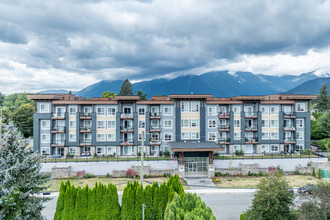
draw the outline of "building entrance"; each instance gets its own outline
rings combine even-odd
[[[187,175],[198,176],[207,176],[208,168],[208,157],[185,157],[184,159],[185,171],[187,177]]]

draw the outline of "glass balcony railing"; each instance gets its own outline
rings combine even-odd
[[[133,131],[134,129],[134,128],[130,126],[128,127],[120,126],[120,130],[123,131]]]
[[[223,130],[230,129],[230,125],[219,125],[219,130]]]
[[[63,112],[54,112],[52,115],[53,118],[64,118],[65,117],[65,113]]]
[[[80,115],[80,117],[92,117],[92,113],[90,112],[82,112]]]
[[[123,145],[128,144],[133,144],[134,143],[133,139],[121,139],[120,143]]]
[[[161,129],[161,127],[159,126],[150,126],[150,131],[160,131]]]
[[[219,143],[223,143],[230,142],[230,138],[221,138],[218,140]]]
[[[248,130],[257,130],[258,129],[257,125],[253,125],[251,126],[245,126],[245,129]]]
[[[245,117],[257,117],[257,112],[245,112]]]
[[[258,138],[256,137],[252,137],[254,138],[245,138],[245,142],[248,143],[253,143],[258,142]]]
[[[54,126],[53,129],[53,131],[58,132],[65,132],[65,128],[67,127],[63,126]]]
[[[151,112],[150,114],[150,118],[159,118],[161,116],[160,112]]]
[[[219,113],[219,118],[229,118],[230,117],[230,113],[221,112],[223,113]]]
[[[80,131],[87,131],[85,132],[90,131],[91,133],[92,129],[92,126],[82,126],[81,128],[80,126]]]
[[[121,118],[133,118],[133,113],[121,113]]]
[[[63,146],[65,145],[65,140],[53,140],[52,143],[52,145]]]

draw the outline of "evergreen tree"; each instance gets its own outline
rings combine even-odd
[[[144,199],[144,193],[143,189],[141,185],[139,185],[136,190],[135,193],[135,205],[134,203],[135,211],[135,219],[140,220],[142,219],[142,207],[145,202]]]
[[[104,91],[106,92],[103,92],[101,97],[106,98],[112,98],[116,96],[117,96],[117,94],[113,92],[109,91]]]
[[[138,90],[136,95],[139,96],[140,96],[140,100],[147,100],[146,95],[147,97],[147,94],[143,94],[143,91],[142,90]]]
[[[59,195],[57,202],[56,211],[54,216],[54,220],[60,220],[62,218],[62,214],[64,207],[64,202],[65,192],[67,188],[68,184],[70,187],[70,180],[69,180],[64,184],[63,180],[61,183],[61,185]]]
[[[126,187],[124,189],[122,199],[121,220],[122,219],[128,220],[135,219],[134,212],[134,210],[132,210],[135,206],[134,207],[135,199],[135,194],[133,188],[133,184],[128,183]]]
[[[322,88],[320,89],[320,93],[317,100],[317,104],[316,107],[319,111],[324,112],[328,110],[329,108],[329,101],[327,96],[328,94],[327,88],[327,84],[324,84]]]
[[[75,185],[70,185],[72,186],[67,186],[67,188],[65,192],[64,203],[64,208],[62,214],[62,220],[69,220],[73,219],[75,212],[76,191],[76,188],[73,186]]]
[[[166,207],[166,206],[168,202],[168,187],[166,183],[164,181],[164,183],[160,185],[160,191],[159,189],[160,199],[160,203],[159,205],[161,209],[161,213],[163,217]]]
[[[109,188],[110,205],[111,211],[109,215],[108,213],[108,219],[120,220],[120,207],[118,199],[118,194],[117,189],[115,185],[109,184],[108,188]]]
[[[161,200],[160,195],[160,191],[158,187],[156,188],[154,188],[153,197],[153,208],[155,212],[155,219],[161,219],[162,213],[161,207],[160,206]]]
[[[95,212],[96,208],[95,206],[96,196],[97,182],[95,186],[93,189],[89,190],[88,195],[88,213],[87,218],[88,220],[92,220],[95,219]]]
[[[82,189],[79,187],[77,191],[76,204],[75,208],[74,219],[86,219],[88,214],[88,195],[89,189],[87,185]]]
[[[43,202],[49,200],[42,197],[31,196],[47,189],[47,187],[42,187],[50,180],[40,172],[41,166],[41,160],[40,156],[34,153],[28,148],[28,140],[24,139],[17,129],[11,122],[6,128],[6,131],[0,141],[0,219],[41,219],[41,211],[43,208]]]
[[[33,135],[33,117],[34,109],[33,105],[29,104],[23,104],[18,108],[11,114],[11,118],[18,129],[24,136],[25,137],[29,137]]]
[[[4,100],[5,96],[0,92],[0,105],[1,107]]]
[[[145,206],[146,204],[145,211],[145,219],[154,219],[153,202],[153,191],[151,186],[147,185],[144,192],[145,192]]]
[[[128,79],[125,79],[125,80],[122,85],[119,93],[119,96],[133,96],[133,89],[132,85]]]

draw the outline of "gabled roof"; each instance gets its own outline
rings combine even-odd
[[[222,151],[225,149],[216,143],[211,141],[175,141],[177,142],[172,142],[170,143],[171,151],[176,152],[183,152],[202,151]]]

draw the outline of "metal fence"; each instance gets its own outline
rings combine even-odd
[[[214,156],[214,159],[223,160],[236,160],[234,159],[240,160],[249,159],[247,160],[260,159],[295,159],[310,158],[308,159],[315,158],[321,158],[328,157],[328,153],[326,152],[309,152],[311,153],[297,154],[283,154],[285,153],[277,154],[262,154],[244,153],[243,155],[239,155],[231,154],[233,155],[223,154],[218,154]]]

